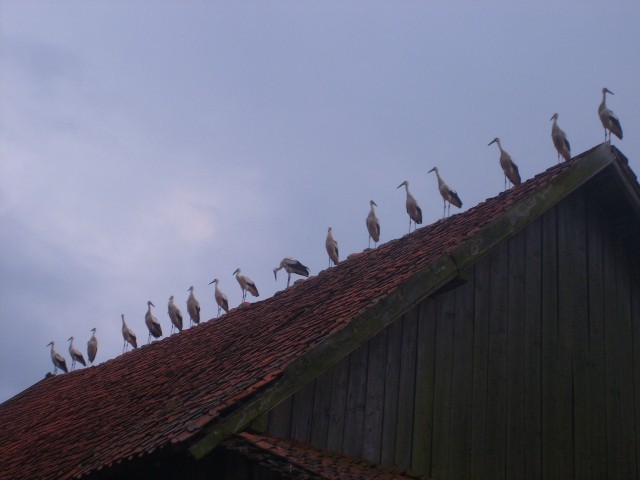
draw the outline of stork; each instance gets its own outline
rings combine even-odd
[[[56,375],[58,367],[66,373],[69,372],[66,365],[66,361],[63,356],[58,353],[55,349],[55,344],[52,340],[47,346],[51,346],[51,359],[54,365],[54,373]]]
[[[413,219],[415,229],[417,225],[422,223],[422,212],[420,208],[417,203],[417,200],[413,197],[409,191],[409,183],[405,179],[397,188],[404,186],[406,193],[406,209],[408,214],[410,218],[409,225],[409,234],[411,231],[411,222]]]
[[[339,263],[339,258],[338,243],[334,238],[332,234],[332,227],[328,227],[328,231],[325,243],[326,250],[329,256],[329,267],[332,261],[335,266]]]
[[[87,348],[88,360],[92,365],[94,361],[97,353],[98,346],[98,342],[95,335],[96,329],[95,327],[91,329],[92,335],[91,339],[87,343]]]
[[[215,292],[214,294],[215,300],[218,306],[218,310],[217,315],[219,318],[220,314],[220,310],[223,309],[227,314],[229,310],[228,301],[227,297],[219,288],[219,279],[216,278],[211,282],[209,284],[215,283]]]
[[[240,267],[231,275],[235,275],[237,280],[241,287],[243,296],[242,300],[244,304],[246,297],[246,292],[249,291],[253,296],[258,297],[259,295],[257,288],[254,282],[250,278],[246,276],[241,274]]]
[[[602,101],[599,106],[598,111],[599,116],[605,131],[605,141],[607,141],[607,129],[609,133],[608,137],[609,141],[612,133],[620,139],[624,138],[620,122],[618,118],[613,111],[607,108],[606,103],[606,94],[615,95],[606,87],[602,89]]]
[[[448,205],[448,212],[450,215],[450,208],[451,204],[455,205],[457,208],[461,208],[463,204],[456,191],[450,188],[439,175],[439,171],[437,166],[431,169],[428,173],[435,172],[437,177],[438,183],[438,187],[441,195],[443,199],[443,219],[445,216],[445,212],[447,209],[447,203]]]
[[[148,310],[145,315],[145,323],[148,328],[149,332],[148,339],[149,344],[152,334],[154,338],[159,338],[162,334],[161,326],[158,320],[151,312],[151,308],[156,306],[150,301],[147,302]]]
[[[372,238],[374,241],[374,248],[376,247],[380,237],[380,224],[375,212],[374,206],[378,205],[372,200],[370,200],[370,211],[366,219],[366,224],[369,235],[369,249],[370,247],[370,243]]]
[[[560,159],[561,155],[566,161],[569,161],[571,157],[571,148],[565,132],[557,125],[558,113],[554,113],[550,120],[554,121],[553,122],[551,134],[552,140],[558,154],[558,163],[560,163]]]
[[[123,352],[124,354],[129,343],[134,349],[137,348],[137,341],[135,333],[128,327],[125,321],[124,314],[121,314],[122,322],[122,335],[124,340],[123,347]]]
[[[188,290],[190,293],[187,302],[187,309],[190,316],[190,323],[200,324],[200,306],[198,301],[195,297],[194,292],[194,288],[192,285]]]
[[[175,296],[171,295],[168,302],[168,314],[170,318],[172,324],[171,331],[172,334],[176,328],[180,333],[183,328],[183,319],[182,314],[179,308],[175,305],[174,301],[174,297]]]
[[[511,157],[502,147],[500,139],[496,137],[487,145],[489,146],[496,142],[500,151],[500,164],[503,170],[505,176],[505,180],[504,187],[506,191],[507,185],[507,178],[514,186],[520,185],[521,179],[517,165],[512,161]]]
[[[309,269],[297,260],[289,257],[285,257],[280,263],[279,267],[273,269],[275,279],[277,282],[277,273],[279,270],[284,268],[288,274],[287,289],[290,284],[291,274],[294,273],[301,276],[308,277],[309,275]]]
[[[84,366],[86,367],[86,362],[83,355],[80,350],[74,347],[73,342],[74,338],[73,336],[68,339],[69,343],[70,341],[69,348],[69,353],[71,357],[72,361],[71,370],[73,371],[75,368],[76,362],[80,362]]]

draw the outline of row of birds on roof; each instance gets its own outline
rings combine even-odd
[[[606,93],[614,95],[606,86],[602,91],[602,100],[598,109],[598,114],[605,131],[605,141],[610,140],[612,133],[621,140],[624,136],[618,116],[606,106]],[[488,145],[497,144],[500,152],[499,162],[504,174],[504,186],[506,191],[508,181],[515,186],[520,185],[521,179],[518,168],[510,155],[504,149],[500,140],[497,136]],[[557,124],[559,115],[555,112],[549,121],[552,121],[551,137],[558,156],[558,163],[562,157],[567,162],[571,157],[571,148],[566,134]],[[463,203],[456,191],[448,186],[441,177],[437,167],[433,167],[428,173],[435,172],[440,193],[443,199],[443,218],[450,213],[451,204],[461,209]],[[405,187],[406,197],[406,210],[409,216],[409,233],[413,222],[414,230],[422,223],[422,212],[415,198],[409,191],[409,183],[405,180],[397,188]],[[309,277],[309,269],[298,260],[288,257],[282,260],[279,266],[273,269],[275,280],[279,270],[283,269],[288,273],[287,288],[289,288],[292,274]],[[369,212],[366,218],[366,225],[369,235],[369,248],[373,239],[376,248],[380,237],[380,223],[375,211],[376,203],[371,199]],[[149,331],[147,343],[151,342],[151,337],[158,338],[162,336],[161,324],[151,310],[155,305],[148,300],[145,323]],[[245,303],[247,291],[257,298],[259,294],[256,284],[238,268],[234,273],[242,291],[242,303]],[[200,305],[194,294],[194,286],[187,289],[190,293],[186,303],[191,325],[200,323]],[[168,314],[172,324],[171,333],[175,330],[183,331],[183,316],[171,295],[168,304]],[[338,244],[329,226],[325,244],[329,259],[329,266],[339,264]],[[137,339],[135,333],[128,326],[122,313],[123,353],[130,347],[137,348]],[[215,284],[214,298],[218,306],[218,318],[221,311],[229,312],[228,298],[219,288],[219,279],[215,278],[210,284]],[[51,358],[54,365],[54,375],[59,368],[66,373],[68,370],[65,358],[55,350],[55,344],[52,340],[47,346],[51,346]],[[72,360],[72,371],[78,362],[86,367],[86,361],[81,351],[73,345],[74,337],[69,337],[69,353]],[[97,353],[98,341],[95,334],[97,328],[93,328],[91,337],[87,344],[87,353],[90,364],[94,362]]]

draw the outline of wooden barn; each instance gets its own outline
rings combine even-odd
[[[266,300],[238,308],[221,317],[93,367],[42,380],[0,406],[0,479],[28,479],[345,479],[632,479],[640,477],[640,187],[623,154],[606,142],[464,212],[357,255]]]

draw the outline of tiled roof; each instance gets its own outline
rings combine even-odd
[[[509,226],[517,227],[524,217],[540,214],[540,204],[560,199],[622,154],[603,144],[467,211],[431,225],[348,260],[268,299],[236,309],[223,316],[123,355],[97,366],[45,379],[0,405],[0,478],[74,478],[154,451],[169,444],[189,446],[206,438],[219,422],[249,405],[257,405],[252,412],[258,414],[274,406],[273,390],[286,379],[290,388],[299,388],[304,379],[301,372],[313,363],[305,363],[291,375],[292,368],[314,352],[331,350],[331,341],[353,327],[354,320],[372,311],[401,287],[419,282],[406,282],[418,277],[443,258],[459,253],[461,246],[477,256],[490,246],[478,234],[489,232],[491,236],[508,235]],[[402,294],[398,307],[410,308],[402,302],[418,302],[427,292],[415,288]],[[227,425],[219,430],[237,431],[253,418],[246,413],[232,428]],[[463,267],[464,258],[453,259]],[[544,190],[550,185],[556,185],[552,191]],[[327,355],[339,355],[338,350]]]
[[[294,441],[286,440],[270,436],[257,435],[244,432],[236,435],[223,443],[224,447],[241,453],[245,456],[263,464],[276,471],[281,471],[285,473],[295,473],[292,478],[298,478],[326,480],[348,480],[352,479],[385,480],[416,480],[427,477],[412,476],[395,469],[386,468],[374,463],[335,453],[324,449],[320,449]]]

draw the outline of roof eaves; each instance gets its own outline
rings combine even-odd
[[[230,413],[215,420],[192,445],[189,450],[195,458],[200,459],[209,453],[226,437],[241,430],[259,416],[265,413],[392,323],[406,311],[456,278],[483,255],[498,244],[513,235],[608,166],[616,157],[608,141],[594,148],[577,161],[573,167],[562,171],[534,193],[515,203],[503,213],[465,241],[446,252],[422,270],[408,278],[393,291],[377,300],[371,307],[352,319],[349,324],[331,335],[287,366],[280,377],[260,392],[248,399]]]

